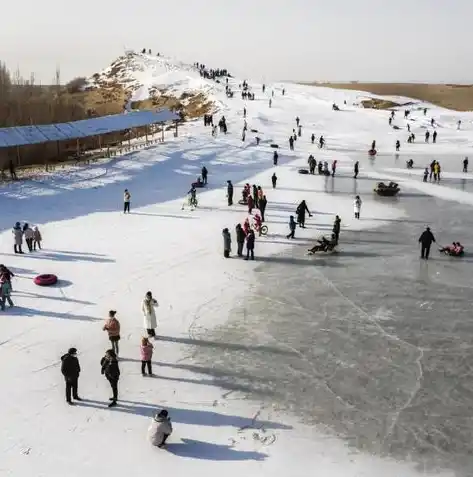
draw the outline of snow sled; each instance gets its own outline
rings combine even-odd
[[[39,275],[34,278],[34,283],[39,286],[51,286],[56,284],[58,280],[57,276],[53,274],[41,274],[43,275]]]
[[[462,247],[461,251],[455,251],[451,249],[448,247],[443,247],[445,248],[440,248],[439,251],[440,252],[448,256],[453,257],[463,257],[465,253]]]
[[[321,245],[319,246],[314,247],[311,249],[309,249],[307,255],[312,256],[337,253],[338,251],[337,246],[331,246],[325,247]]]
[[[273,143],[273,144],[270,145],[271,148],[278,149],[279,147],[279,145]]]
[[[248,205],[248,201],[243,199],[241,199],[237,202],[241,205]]]
[[[377,188],[374,189],[374,192],[380,196],[388,197],[392,197],[397,195],[400,191],[399,185],[391,181],[387,186],[382,182],[381,182],[377,184]]]
[[[251,129],[249,130],[253,133],[257,133],[260,132],[256,129]]]
[[[376,156],[377,152],[377,150],[375,149],[370,149],[368,152],[369,156],[373,157]]]
[[[192,183],[192,187],[197,188],[203,188],[205,187],[205,183],[201,181],[202,182],[200,182],[197,181]]]
[[[303,169],[298,169],[298,173],[301,174],[309,174],[309,170],[307,169],[305,169],[301,168]]]

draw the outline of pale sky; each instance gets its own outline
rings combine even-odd
[[[63,83],[77,76],[88,76],[104,68],[127,49],[139,50],[145,47],[188,62],[200,61],[212,67],[225,67],[239,76],[266,81],[282,79],[308,81],[384,81],[473,82],[473,46],[471,28],[473,13],[473,0],[150,0],[81,0],[74,2],[59,0],[23,0],[7,2],[0,31],[0,57],[12,71],[18,66],[26,78],[32,70],[42,83],[50,83],[58,64]]]

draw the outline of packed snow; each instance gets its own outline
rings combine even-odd
[[[226,322],[230,309],[248,299],[246,283],[251,280],[260,258],[277,255],[295,246],[301,260],[318,260],[307,255],[307,244],[330,231],[336,213],[342,218],[342,231],[373,230],[406,215],[402,202],[378,201],[373,194],[362,196],[361,221],[353,217],[354,194],[336,194],[337,176],[352,177],[354,154],[366,154],[360,164],[360,178],[397,179],[403,189],[412,188],[449,200],[472,203],[473,194],[405,176],[404,160],[411,155],[448,154],[467,155],[473,141],[472,115],[462,114],[463,126],[457,130],[457,113],[416,102],[409,120],[420,138],[414,145],[405,145],[406,125],[400,110],[394,121],[401,129],[388,128],[388,112],[356,108],[361,93],[288,84],[268,85],[263,95],[261,84],[249,83],[257,98],[253,101],[242,101],[238,79],[228,80],[236,95],[230,99],[225,95],[225,83],[199,79],[198,72],[167,59],[162,71],[144,54],[134,99],[145,97],[150,85],[210,91],[222,106],[213,121],[225,114],[229,133],[213,136],[200,120],[183,125],[177,138],[167,135],[165,143],[101,163],[76,167],[1,186],[1,261],[14,273],[12,298],[16,306],[0,313],[2,374],[0,450],[2,454],[0,469],[10,476],[114,475],[118,477],[147,472],[217,476],[276,476],[391,477],[421,475],[414,462],[400,462],[354,451],[340,438],[323,429],[302,424],[296,417],[279,411],[275,403],[246,398],[239,390],[221,389],[213,379],[212,371],[194,363],[189,347],[213,345],[200,336]],[[256,237],[255,262],[236,258],[235,225],[248,216],[245,206],[238,204],[244,183],[261,185],[268,199],[266,214],[267,236]],[[117,407],[108,409],[110,388],[100,369],[100,360],[110,345],[103,327],[109,311],[114,309],[121,324],[119,397]],[[157,338],[153,342],[153,377],[141,376],[140,344],[144,331],[141,304],[147,290],[157,299]],[[77,348],[80,363],[79,394],[83,400],[70,407],[66,404],[60,358],[71,347]],[[43,238],[42,249],[22,255],[13,254],[12,227],[18,221],[38,226]],[[145,438],[154,413],[167,408],[175,429],[163,449],[153,447]],[[402,140],[400,168],[377,169],[366,153],[375,138],[379,154],[393,154],[395,140]],[[309,153],[320,161],[338,161],[335,179],[297,173],[306,166]],[[297,228],[295,241],[287,240],[289,218],[303,199],[311,212],[306,228]],[[208,187],[197,190],[198,206],[192,211],[185,195],[205,164],[209,172]],[[438,144],[426,144],[421,137],[426,128],[423,108],[428,107],[428,117],[438,117]],[[32,281],[38,274],[55,274],[60,278],[57,286],[39,287]],[[231,259],[224,259],[222,229],[228,227],[232,235]],[[287,147],[297,117],[301,118],[302,136],[297,138],[294,152]],[[131,214],[122,214],[124,189],[131,192]],[[234,183],[234,206],[227,205],[227,179]],[[311,133],[327,139],[323,150],[310,142]],[[242,142],[243,108],[247,109],[248,132]],[[279,144],[279,164],[273,167],[273,144]],[[255,335],[255,345],[266,346],[268,337]],[[271,174],[277,173],[277,187],[272,189]],[[339,104],[341,111],[332,111],[332,102]],[[443,470],[438,476],[453,475]],[[285,350],[284,341],[275,344]]]

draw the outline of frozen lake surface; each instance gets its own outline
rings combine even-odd
[[[256,281],[248,284],[247,298],[233,311],[227,324],[199,337],[219,346],[200,346],[195,349],[194,359],[210,368],[219,384],[231,391],[242,391],[247,397],[261,399],[298,416],[301,420],[342,437],[356,449],[416,461],[420,470],[453,469],[460,476],[470,476],[473,468],[473,432],[472,335],[471,306],[473,275],[473,254],[457,259],[441,256],[434,245],[431,261],[419,261],[418,237],[426,225],[431,226],[439,244],[460,240],[468,251],[473,251],[471,206],[438,199],[412,190],[404,190],[403,196],[389,201],[407,212],[405,219],[391,221],[388,226],[370,231],[342,232],[340,254],[314,258],[304,255],[309,244],[302,241],[288,254],[261,258]],[[346,175],[325,181],[326,191],[335,194],[371,194],[376,180],[361,177],[356,182]],[[445,179],[444,185],[471,191],[471,180]],[[430,162],[431,158],[416,158],[416,162]],[[383,158],[383,168],[392,159]],[[316,214],[309,225],[317,223]],[[308,204],[316,211],[318,204]]]

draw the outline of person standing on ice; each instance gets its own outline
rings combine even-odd
[[[334,177],[336,172],[337,162],[337,160],[334,160],[332,163],[332,177]]]
[[[302,126],[299,125],[298,128],[298,137],[301,137],[302,133]]]
[[[298,117],[296,117],[296,122],[297,128],[299,126],[300,122],[300,118]]]
[[[400,148],[400,141],[398,140],[397,139],[395,147],[397,152],[399,152]]]
[[[231,235],[228,228],[224,228],[222,231],[223,240],[224,244],[224,258],[228,258],[230,257],[231,247]]]
[[[271,178],[273,189],[275,189],[277,185],[277,178],[276,173],[273,173],[272,177]]]
[[[109,400],[111,401],[108,407],[113,407],[117,405],[118,393],[118,383],[120,375],[120,371],[116,354],[112,349],[106,351],[105,356],[100,360],[101,368],[101,374],[104,375],[109,382],[112,389],[112,396]]]
[[[298,206],[296,210],[297,220],[297,222],[301,228],[305,228],[305,223],[306,211],[309,215],[309,217],[313,217],[308,208],[305,200],[302,200],[300,204]]]
[[[460,130],[462,121],[460,119],[457,124],[457,130]]]
[[[290,136],[289,141],[289,146],[291,151],[294,151],[294,140],[293,136]]]
[[[269,108],[273,107],[272,106],[272,100],[270,97],[269,102]]]
[[[437,136],[438,134],[436,130],[435,130],[432,137],[433,143],[436,144]]]
[[[254,200],[252,196],[250,194],[247,198],[248,214],[251,215],[254,207]]]
[[[359,195],[357,195],[354,201],[354,215],[356,219],[360,219],[360,215],[362,203],[362,201]]]
[[[29,252],[33,252],[33,247],[34,233],[29,224],[25,223],[23,228],[23,232],[27,245]]]
[[[22,248],[23,238],[23,233],[20,222],[16,222],[15,226],[14,226],[12,231],[14,238],[14,253],[23,254]]]
[[[314,144],[315,140],[315,135],[316,134],[312,133],[311,138],[311,143]]]
[[[155,415],[148,429],[148,439],[152,445],[161,448],[165,446],[166,441],[173,431],[172,425],[167,410],[162,410]]]
[[[65,379],[66,388],[65,390],[66,398],[66,402],[71,405],[73,405],[72,398],[77,401],[81,401],[81,399],[78,395],[78,380],[81,370],[78,358],[77,357],[77,348],[70,348],[66,354],[61,357],[61,372]]]
[[[12,292],[11,279],[12,274],[4,265],[0,272],[0,307],[2,311],[5,311],[5,306],[8,301],[9,307],[13,307],[14,304],[11,298],[11,290]]]
[[[254,256],[255,236],[253,229],[249,229],[246,237],[246,241],[247,255],[245,259],[245,260],[249,260],[251,256],[251,260],[254,260]]]
[[[289,227],[290,233],[285,237],[288,239],[294,239],[295,237],[295,233],[297,224],[296,223],[292,214],[290,217],[289,223]]]
[[[429,171],[428,167],[425,167],[423,175],[423,182],[427,182],[429,175]]]
[[[309,171],[310,174],[315,174],[315,171],[317,164],[315,157],[311,154],[310,154],[308,159]]]
[[[103,327],[103,331],[107,331],[108,337],[111,343],[113,351],[115,352],[118,357],[119,353],[119,347],[118,343],[120,340],[120,324],[116,317],[116,310],[110,310],[109,313],[108,318]]]
[[[465,157],[464,161],[463,159],[463,172],[466,173],[468,172],[468,161],[469,163],[468,157]]]
[[[130,213],[130,209],[131,195],[127,188],[126,190],[125,188],[124,195],[124,213]]]
[[[427,227],[426,229],[421,235],[418,240],[421,245],[421,258],[427,260],[428,260],[430,252],[431,245],[436,242],[435,238],[432,232],[431,231],[430,227]]]
[[[359,173],[359,161],[356,161],[354,165],[354,179],[357,179],[357,177]]]
[[[262,222],[265,222],[265,212],[267,205],[267,200],[266,195],[263,194],[261,198],[259,200],[259,208]]]
[[[237,249],[237,255],[240,257],[244,256],[243,255],[243,248],[246,236],[246,235],[241,225],[242,224],[237,224],[235,229],[236,233]]]
[[[278,164],[278,159],[279,157],[277,151],[274,151],[273,156],[273,165],[277,166]]]
[[[152,376],[152,359],[153,351],[154,347],[153,346],[146,337],[142,337],[141,341],[140,350],[141,366],[141,370],[142,376],[146,376],[146,367],[150,376]]]
[[[37,246],[41,251],[41,248],[42,236],[37,225],[33,229],[33,248],[36,252]]]
[[[333,233],[335,244],[336,245],[338,245],[340,232],[341,228],[341,220],[339,216],[337,214],[333,225]]]
[[[207,185],[208,170],[207,170],[206,166],[203,166],[201,172],[202,178],[204,185]]]
[[[247,115],[247,111],[245,106],[243,109],[243,116],[245,119]]]
[[[425,143],[428,143],[429,141],[430,136],[430,132],[428,131],[426,131],[425,134]]]
[[[285,90],[283,87],[282,92],[282,96],[285,96]]]
[[[322,135],[319,139],[319,148],[323,148],[325,144],[325,140],[323,136]]]
[[[227,180],[227,194],[228,206],[232,206],[233,204],[233,195],[234,189],[231,180]]]
[[[146,294],[141,307],[144,318],[144,327],[147,331],[148,337],[156,337],[155,329],[157,328],[157,321],[156,317],[155,308],[159,306],[158,302],[153,297],[151,291],[148,291]]]

